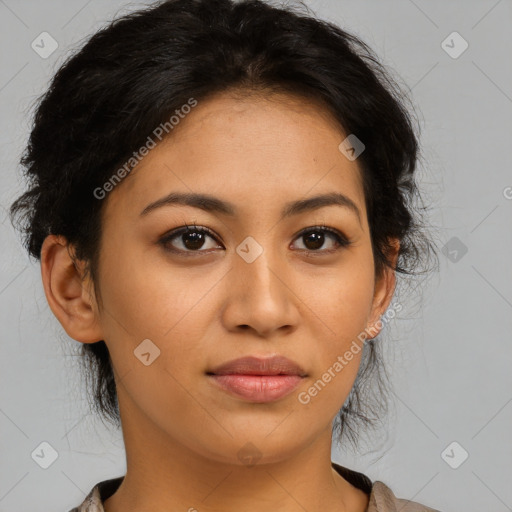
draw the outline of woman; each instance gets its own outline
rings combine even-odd
[[[384,386],[373,401],[362,389],[382,370],[377,339],[392,304],[397,272],[408,275],[433,249],[412,211],[418,144],[402,95],[363,42],[335,26],[289,8],[276,8],[257,0],[169,0],[122,17],[97,33],[59,69],[38,108],[28,146],[22,160],[33,186],[11,206],[11,215],[25,213],[27,249],[41,260],[42,281],[49,306],[69,336],[83,344],[84,361],[94,379],[95,405],[101,414],[121,426],[127,455],[127,475],[99,482],[74,512],[145,510],[249,511],[410,511],[435,509],[397,498],[388,485],[330,461],[333,425],[339,442],[355,442],[364,426],[372,427],[371,413],[384,403]]]

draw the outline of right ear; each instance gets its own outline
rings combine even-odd
[[[44,289],[48,304],[68,335],[75,340],[85,343],[93,343],[104,339],[99,319],[97,304],[93,294],[89,293],[88,282],[83,282],[83,265],[76,265],[70,254],[71,247],[64,236],[51,234],[46,237],[41,247],[41,272]]]

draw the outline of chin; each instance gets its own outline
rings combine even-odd
[[[277,433],[267,434],[273,430],[265,428],[260,430],[253,435],[249,432],[245,431],[240,435],[225,439],[221,446],[219,443],[213,443],[212,450],[206,456],[219,462],[232,465],[252,467],[256,465],[271,464],[281,462],[288,459],[301,450],[302,446],[297,438],[296,433],[284,431],[279,436]]]

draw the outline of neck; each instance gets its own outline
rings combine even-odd
[[[191,512],[240,512],[268,512],[269,508],[286,512],[299,511],[318,512],[327,510],[339,512],[366,512],[369,496],[353,486],[333,469],[331,463],[331,429],[325,429],[308,445],[287,456],[254,460],[254,466],[246,460],[218,460],[218,454],[209,456],[205,448],[187,446],[186,438],[176,439],[150,421],[145,414],[119,395],[119,399],[127,461],[127,472],[119,488],[104,504],[105,512],[156,510],[185,510]],[[250,453],[250,445],[243,445],[245,452]]]

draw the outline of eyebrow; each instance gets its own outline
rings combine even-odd
[[[177,204],[189,206],[201,209],[208,212],[214,212],[230,216],[235,216],[237,209],[233,204],[207,194],[173,192],[147,205],[139,215],[144,216],[157,209],[164,206]],[[281,213],[281,219],[293,216],[298,214],[328,206],[339,206],[344,207],[356,214],[359,222],[361,225],[361,213],[354,201],[344,194],[333,192],[291,202],[286,204]]]

